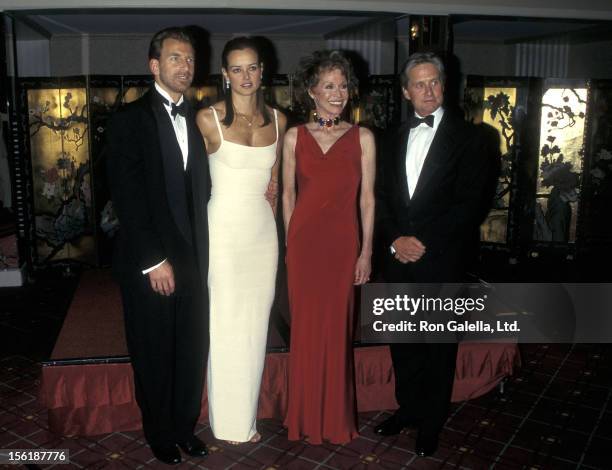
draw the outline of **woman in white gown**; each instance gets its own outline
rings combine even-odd
[[[197,122],[206,144],[212,181],[212,193],[208,208],[210,239],[209,291],[210,297],[210,349],[207,378],[210,425],[216,438],[235,444],[248,441],[256,442],[262,438],[255,426],[261,380],[265,357],[269,315],[274,297],[278,252],[278,243],[275,219],[279,157],[286,121],[285,116],[264,103],[261,85],[263,67],[255,44],[251,38],[239,37],[226,43],[222,56],[222,71],[226,99],[198,112]]]

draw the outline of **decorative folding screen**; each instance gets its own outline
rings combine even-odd
[[[587,107],[587,90],[585,81],[577,83],[546,81],[541,102],[540,133],[538,175],[536,188],[535,214],[533,239],[537,241],[568,242],[575,242],[584,152],[585,122]]]
[[[577,246],[587,249],[593,244],[612,243],[612,219],[607,215],[612,199],[612,82],[603,80],[576,80],[480,77],[470,76],[464,96],[464,107],[467,119],[494,127],[499,135],[502,164],[494,206],[481,229],[481,238],[487,246],[507,247],[517,253],[526,254],[524,248],[529,247],[530,257],[544,249],[561,249],[562,256],[573,256]]]
[[[43,263],[60,259],[72,259],[94,264],[96,259],[91,182],[91,168],[89,138],[89,113],[86,84],[84,79],[61,79],[47,81],[39,80],[37,84],[22,83],[27,88],[29,142],[33,180],[33,200],[36,240],[33,252],[36,263]]]
[[[22,145],[25,160],[31,161],[32,175],[32,210],[35,220],[35,230],[28,236],[32,249],[32,262],[42,264],[54,261],[70,260],[92,265],[109,265],[112,248],[112,239],[119,225],[113,211],[107,184],[104,142],[107,120],[120,105],[134,101],[143,95],[152,85],[152,77],[95,76],[60,79],[24,79],[20,81],[21,98],[26,109],[23,126],[29,131]],[[218,77],[213,77],[202,86],[190,89],[186,95],[197,109],[217,101],[219,94]]]
[[[516,204],[517,188],[517,159],[520,153],[518,144],[520,138],[517,128],[526,113],[528,97],[528,82],[523,79],[478,77],[469,76],[464,96],[464,107],[466,119],[476,124],[495,131],[498,135],[499,153],[501,155],[500,170],[492,208],[481,226],[481,240],[492,245],[505,246],[514,242],[516,238],[516,225],[512,219],[511,205]],[[489,136],[489,131],[482,133]]]

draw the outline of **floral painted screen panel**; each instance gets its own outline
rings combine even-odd
[[[285,112],[292,109],[293,103],[293,86],[292,75],[277,74],[269,77],[269,82],[263,86],[264,99],[267,103]]]
[[[514,137],[515,133],[513,117],[517,99],[517,88],[500,86],[467,87],[464,97],[464,106],[467,119],[475,124],[484,124],[492,127],[498,132],[499,136],[501,160],[501,169],[491,210],[480,228],[482,242],[502,244],[507,244],[511,184],[512,180],[514,155]]]
[[[500,139],[501,169],[493,202],[493,206],[487,217],[481,226],[481,237],[482,241],[497,243],[506,243],[510,201],[510,191],[512,170],[514,139],[513,114],[515,109],[517,92],[516,88],[502,88],[484,87],[484,104],[483,123],[490,125],[498,131]]]
[[[106,163],[104,152],[105,138],[108,120],[120,105],[121,101],[121,89],[119,80],[114,80],[101,78],[96,80],[95,86],[90,86],[89,93],[90,106],[91,146],[92,163],[94,186],[94,212],[95,216],[98,259],[98,264],[102,266],[110,265],[112,256],[112,238],[118,229],[118,220],[115,215],[110,200],[107,178]]]
[[[95,146],[103,144],[106,121],[108,118],[118,107],[120,98],[119,87],[90,87],[89,92],[91,127],[91,137]]]
[[[590,98],[588,132],[588,149],[585,158],[590,158],[590,165],[589,174],[584,175],[588,183],[582,196],[581,221],[582,234],[584,237],[583,243],[609,247],[612,243],[612,218],[609,211],[612,206],[612,80],[592,80],[590,86]]]
[[[29,115],[28,120],[32,167],[36,234],[35,262],[42,263],[54,260],[73,259],[94,264],[96,258],[92,210],[90,158],[89,152],[87,96],[85,88],[52,88],[48,89],[31,89],[27,91]]]
[[[17,237],[14,233],[4,236],[0,236],[0,270],[9,269],[14,269],[19,267],[19,257],[17,243]]]
[[[358,104],[355,108],[356,115],[354,121],[370,128],[386,130],[398,117],[397,113],[399,109],[397,105],[397,81],[395,76],[391,75],[370,76],[368,89],[362,92],[359,98]]]
[[[123,96],[123,103],[127,104],[137,100],[145,94],[149,90],[149,86],[130,86],[125,88],[124,87]]]
[[[185,95],[188,100],[192,103],[195,109],[199,109],[210,106],[218,101],[219,94],[217,85],[205,85],[198,87],[191,87],[186,91]]]
[[[585,117],[587,106],[587,88],[570,88],[550,87],[544,93],[542,99],[540,134],[538,175],[537,179],[534,230],[533,241],[576,242],[577,213],[580,194],[580,185],[584,152]]]
[[[271,99],[272,103],[276,104],[279,108],[284,109],[290,109],[292,104],[292,91],[290,85],[275,85],[271,87]]]

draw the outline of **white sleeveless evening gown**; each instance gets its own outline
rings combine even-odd
[[[210,258],[208,282],[210,298],[210,351],[208,363],[207,380],[210,425],[217,439],[242,442],[250,440],[256,434],[256,418],[261,381],[265,357],[269,316],[274,297],[278,252],[278,240],[274,215],[265,195],[271,176],[271,169],[275,161],[278,141],[278,117],[275,109],[276,142],[266,147],[250,147],[225,140],[215,109],[212,109],[221,139],[219,150],[209,156],[212,192],[208,207],[210,242],[209,254]]]

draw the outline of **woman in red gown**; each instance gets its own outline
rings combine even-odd
[[[357,426],[352,343],[353,337],[353,286],[366,283],[370,276],[374,209],[375,146],[373,135],[369,130],[350,124],[340,118],[355,82],[351,65],[339,51],[321,51],[301,60],[299,76],[306,100],[315,108],[315,122],[291,128],[286,134],[283,149],[283,212],[287,237],[287,262],[289,297],[291,316],[291,339],[288,400],[288,409],[285,422],[290,440],[304,439],[313,444],[320,444],[325,440],[335,444],[345,444],[358,435]],[[359,234],[358,208],[361,222],[361,244]]]

